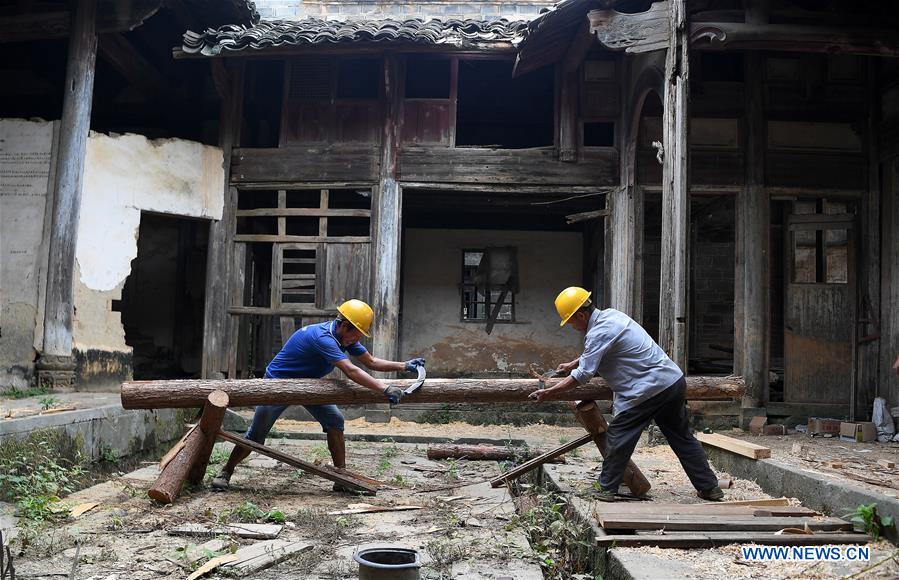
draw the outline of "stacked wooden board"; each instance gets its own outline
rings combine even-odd
[[[594,503],[594,516],[601,527],[596,539],[598,546],[652,546],[676,548],[708,547],[733,543],[750,543],[780,545],[858,544],[870,541],[870,536],[852,532],[851,524],[839,518],[827,517],[805,507],[791,506],[786,498],[731,502],[692,504],[679,504],[646,502]]]

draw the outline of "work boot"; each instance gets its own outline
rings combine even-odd
[[[720,487],[716,486],[708,490],[702,491],[698,491],[697,495],[702,499],[709,501],[720,501],[724,498],[724,494]]]
[[[230,489],[230,479],[232,476],[232,472],[223,470],[212,480],[211,485],[212,489],[222,491]]]
[[[595,489],[592,495],[592,498],[603,502],[614,502],[618,501],[617,490],[607,489],[603,489],[598,482],[593,485]]]

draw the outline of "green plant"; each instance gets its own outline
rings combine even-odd
[[[9,387],[7,390],[0,392],[0,397],[6,398],[19,399],[28,398],[28,397],[44,395],[49,392],[49,388],[36,387],[32,387],[25,389],[20,389],[16,387]]]
[[[324,461],[328,460],[331,456],[328,446],[325,444],[319,444],[312,447],[311,451],[313,462]]]
[[[404,477],[400,474],[396,474],[391,481],[392,484],[398,487],[405,487],[406,483],[406,481]]]
[[[264,515],[264,521],[279,523],[283,524],[286,520],[285,514],[281,511],[277,510],[271,510]]]
[[[214,448],[209,460],[209,464],[216,464],[221,463],[225,461],[229,458],[230,454],[229,452],[223,449],[219,448]]]
[[[876,541],[884,531],[894,525],[894,521],[892,516],[885,516],[877,514],[877,504],[873,502],[869,504],[861,504],[853,511],[843,516],[843,518],[848,518],[856,531],[864,532],[870,535]]]
[[[544,573],[544,577],[555,580],[566,580],[574,578],[579,574],[587,572],[586,557],[591,545],[578,525],[570,516],[568,503],[563,499],[538,490],[532,495],[526,496],[531,507],[513,518],[510,527],[516,525],[521,526],[529,537],[532,550],[537,556]]]
[[[230,511],[230,515],[242,522],[248,523],[255,522],[256,520],[265,516],[266,512],[262,511],[259,507],[251,502],[247,501]]]
[[[57,397],[50,395],[46,395],[39,398],[38,401],[40,403],[43,410],[47,410],[58,406],[62,402]]]
[[[450,482],[456,481],[460,479],[459,470],[458,465],[456,461],[452,459],[447,459],[448,469],[444,473],[444,479]]]
[[[322,545],[334,544],[346,536],[351,528],[358,525],[359,520],[352,516],[341,516],[337,517],[329,516],[324,510],[303,508],[296,512],[292,520],[296,525],[297,529],[302,529],[307,536],[315,538]]]
[[[114,463],[118,463],[120,459],[119,451],[107,445],[101,445],[99,452],[99,460],[103,462]]]
[[[24,440],[5,443],[0,450],[0,498],[15,502],[22,517],[29,520],[43,521],[61,517],[68,513],[68,509],[59,505],[59,496],[73,492],[85,473],[81,454],[76,450],[72,460],[64,459],[60,447],[59,435],[48,432],[36,432]]]
[[[384,439],[383,442],[391,444],[381,452],[377,468],[377,475],[380,476],[389,471],[392,465],[392,459],[399,453],[399,449],[396,444],[392,439]]]

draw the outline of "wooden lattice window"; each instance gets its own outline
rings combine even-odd
[[[272,263],[271,304],[272,308],[293,307],[316,307],[322,282],[322,244],[302,244],[287,243],[283,244],[273,244]]]

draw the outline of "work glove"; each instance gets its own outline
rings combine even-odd
[[[384,393],[391,405],[395,405],[399,403],[404,395],[404,391],[400,388],[396,386],[389,386],[385,389]]]
[[[415,358],[405,362],[405,371],[411,373],[416,372],[417,367],[424,367],[426,362],[424,358]]]

